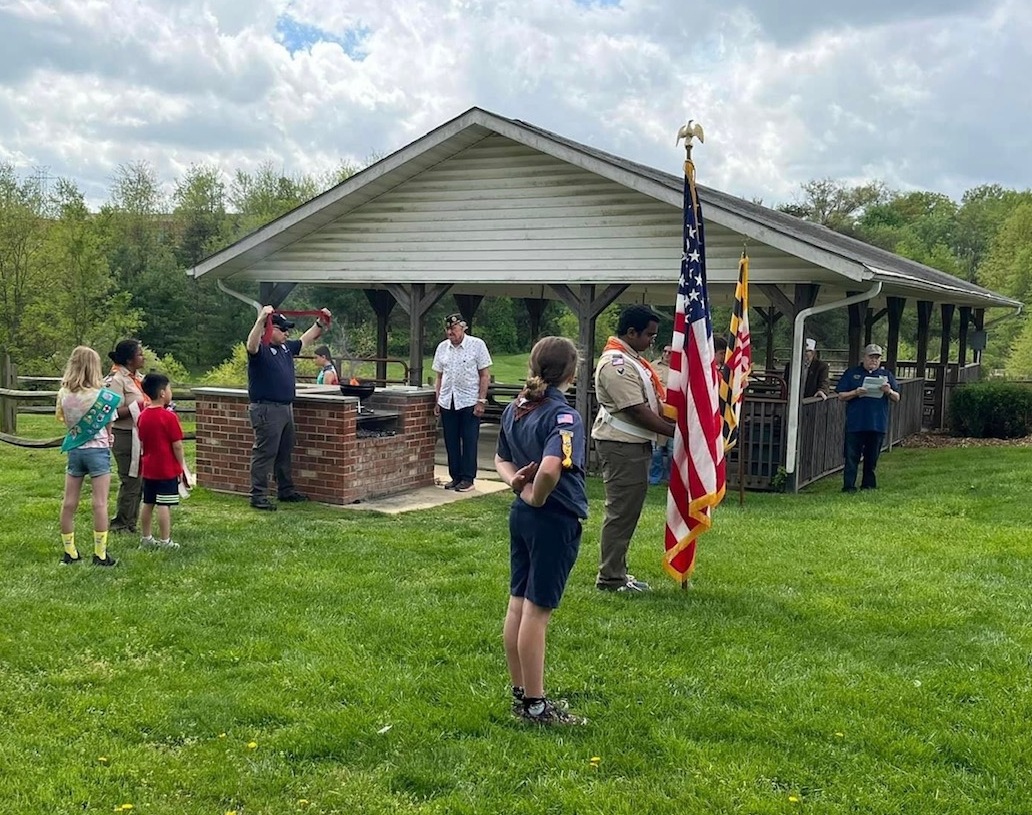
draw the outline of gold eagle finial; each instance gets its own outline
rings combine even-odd
[[[697,138],[700,143],[704,143],[704,132],[702,126],[693,120],[689,120],[686,124],[681,127],[677,133],[677,138],[674,145],[680,144],[681,140],[685,140],[686,149],[690,149],[692,145],[692,139]]]

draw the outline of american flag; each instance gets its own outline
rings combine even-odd
[[[711,510],[722,500],[725,489],[725,464],[718,396],[718,378],[714,357],[706,280],[703,218],[694,183],[694,168],[689,160],[685,165],[683,248],[672,345],[667,400],[677,411],[673,456],[668,494],[664,565],[670,576],[684,583],[694,570],[697,538],[712,525]]]
[[[720,369],[719,398],[722,417],[722,433],[725,453],[733,448],[738,441],[741,404],[752,367],[751,339],[749,325],[748,271],[749,258],[743,253],[740,263],[739,276],[730,326],[731,343],[727,349],[724,363]]]

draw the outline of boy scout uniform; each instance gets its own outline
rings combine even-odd
[[[596,396],[600,407],[591,431],[601,463],[605,494],[605,515],[601,530],[601,556],[596,586],[600,588],[617,588],[628,583],[627,552],[648,491],[648,473],[656,434],[633,423],[623,412],[633,405],[658,403],[658,396],[647,382],[634,361],[641,359],[639,354],[620,341],[623,351],[605,351],[597,364],[594,376]]]

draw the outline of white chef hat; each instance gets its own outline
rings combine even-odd
[[[816,340],[812,338],[805,338],[805,350],[812,351],[816,351]]]

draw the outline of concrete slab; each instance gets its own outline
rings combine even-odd
[[[372,499],[341,507],[347,510],[363,510],[394,514],[435,507],[498,492],[507,491],[508,487],[499,479],[493,469],[489,472],[479,470],[473,491],[457,493],[442,487],[451,480],[446,466],[435,465],[435,485],[381,498]]]
[[[347,505],[341,508],[349,510],[365,510],[393,514],[435,507],[488,494],[505,491],[509,488],[500,481],[494,468],[494,462],[499,426],[494,424],[484,424],[481,428],[478,450],[478,471],[474,489],[468,492],[460,493],[443,489],[443,485],[451,480],[447,468],[447,457],[442,438],[439,436],[435,452],[435,486],[422,488],[386,497],[366,500],[360,503]]]

